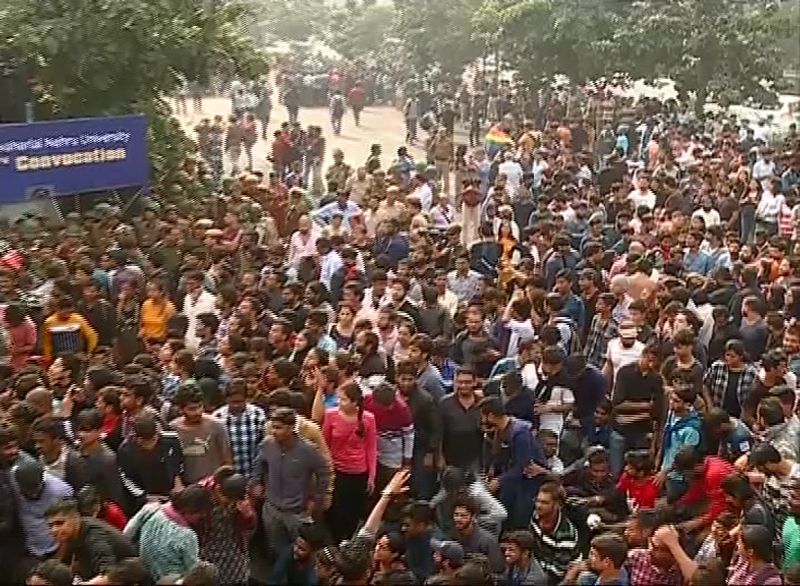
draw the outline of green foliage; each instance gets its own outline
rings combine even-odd
[[[696,92],[700,108],[708,95],[735,102],[753,96],[763,99],[766,92],[759,82],[776,78],[781,68],[780,46],[774,40],[791,36],[796,44],[798,13],[776,8],[773,4],[738,0],[650,0],[634,2],[615,0],[485,0],[473,19],[473,36],[499,48],[504,61],[526,82],[551,78],[556,74],[563,74],[576,83],[622,71],[634,78],[655,79],[661,77],[671,77],[681,90]]]
[[[329,23],[330,8],[324,0],[254,0],[254,12],[260,21],[260,25],[267,33],[267,40],[304,41],[313,36],[320,37],[324,35]]]
[[[761,84],[762,80],[772,82],[780,75],[781,65],[780,50],[775,40],[786,23],[775,17],[775,6],[770,4],[746,3],[735,0],[670,0],[661,2],[638,2],[633,5],[624,29],[618,30],[615,39],[617,46],[627,49],[620,57],[621,65],[634,76],[651,77],[667,76],[673,79],[680,91],[697,93],[696,107],[699,114],[708,96],[725,102],[738,102],[751,97],[763,101],[769,93]]]
[[[499,10],[494,18],[501,32],[498,36],[498,41],[504,60],[520,73],[522,79],[549,78],[556,74],[562,74],[577,82],[606,73],[609,65],[608,57],[609,49],[607,42],[615,23],[616,14],[609,9],[608,2],[597,0],[586,2],[582,0],[528,0],[500,3],[496,0],[488,0],[488,4]]]
[[[374,54],[380,50],[385,39],[391,35],[394,15],[394,9],[388,5],[378,5],[368,2],[359,5],[354,2],[345,6],[331,10],[328,29],[325,35],[325,40],[329,46],[337,51],[346,59],[351,61],[363,59],[370,54]]]
[[[0,37],[15,66],[27,74],[40,117],[51,118],[145,113],[150,117],[154,175],[156,179],[168,173],[165,166],[175,163],[175,149],[186,148],[185,138],[172,121],[161,97],[173,93],[184,80],[205,82],[212,71],[224,70],[250,76],[265,72],[266,64],[250,42],[240,34],[239,22],[245,10],[241,4],[216,4],[199,0],[4,0],[0,12]]]
[[[481,0],[395,0],[395,36],[401,39],[406,50],[406,55],[415,71],[422,73],[437,63],[445,77],[456,78],[466,65],[480,56],[485,51],[485,45],[473,37],[472,16],[481,7]]]

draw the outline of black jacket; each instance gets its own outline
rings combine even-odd
[[[133,515],[146,501],[148,495],[169,495],[174,485],[175,478],[182,475],[184,471],[183,449],[177,433],[162,431],[153,453],[144,451],[133,438],[123,441],[117,453],[117,461],[120,479],[122,483],[126,512]]]
[[[422,389],[416,388],[408,395],[404,397],[411,411],[415,434],[413,451],[416,457],[437,452],[441,441],[441,420],[437,404],[428,392]]]
[[[98,575],[106,573],[123,560],[137,556],[136,549],[129,539],[118,530],[104,521],[91,517],[82,517],[77,538],[67,544],[67,553],[62,561],[68,564],[73,557],[78,566],[78,573],[84,580],[88,580]]]

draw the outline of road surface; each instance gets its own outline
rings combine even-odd
[[[371,144],[376,143],[382,146],[381,164],[385,169],[395,157],[397,148],[404,144],[405,128],[402,112],[390,106],[376,106],[366,108],[361,115],[361,125],[356,128],[351,112],[347,112],[343,120],[342,133],[338,136],[333,134],[331,127],[327,108],[300,108],[299,121],[304,128],[310,125],[316,125],[321,127],[326,140],[326,157],[324,163],[325,170],[332,161],[331,153],[336,147],[343,150],[346,162],[355,168],[364,164],[369,154]],[[204,100],[202,114],[191,113],[191,100],[188,100],[189,116],[177,116],[189,134],[194,137],[193,128],[203,118],[218,115],[227,116],[231,114],[230,100],[223,98],[208,98]],[[268,141],[259,139],[254,151],[254,169],[264,171],[270,167],[266,159],[270,149],[271,134],[288,118],[285,107],[278,105],[273,108],[272,116],[268,130]],[[424,153],[420,148],[411,146],[408,151],[415,160],[425,160]],[[425,132],[419,131],[419,138],[425,137]],[[226,172],[231,169],[226,165]]]

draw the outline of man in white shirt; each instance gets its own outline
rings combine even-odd
[[[315,258],[317,254],[316,242],[319,234],[314,228],[311,221],[307,215],[302,215],[298,221],[298,229],[292,235],[290,239],[287,262],[293,268],[298,269],[303,258]]]
[[[722,224],[719,212],[713,208],[713,204],[709,196],[704,196],[701,200],[701,207],[693,212],[692,217],[701,217],[704,221],[705,229]]]
[[[514,158],[514,154],[511,150],[504,152],[504,161],[498,166],[498,173],[505,175],[507,179],[506,184],[506,191],[512,201],[516,200],[517,194],[519,190],[524,172],[520,164]]]
[[[455,210],[446,197],[440,197],[437,205],[433,207],[429,215],[434,228],[441,230],[445,230],[454,224],[456,215]]]
[[[638,329],[632,321],[626,320],[620,324],[618,329],[619,337],[613,339],[608,342],[607,349],[607,358],[604,366],[603,371],[609,383],[609,387],[613,390],[617,374],[622,367],[639,361],[645,344],[637,340],[638,333]]]
[[[766,147],[761,149],[759,159],[753,164],[753,178],[760,182],[774,175],[775,171],[775,164],[772,158],[772,150]]]
[[[448,281],[447,271],[439,269],[436,274],[434,283],[438,296],[438,302],[443,308],[447,310],[452,319],[455,315],[459,304],[459,300],[456,294],[447,287]]]
[[[422,212],[429,212],[433,204],[433,194],[426,175],[418,173],[412,179],[413,190],[409,195],[418,199],[420,203]]]
[[[187,348],[193,352],[197,350],[200,341],[196,334],[197,326],[197,317],[202,314],[207,313],[215,313],[216,309],[216,297],[204,289],[203,285],[204,279],[204,275],[200,270],[190,271],[185,277],[185,284],[186,294],[184,299],[182,313],[187,317],[187,328],[185,336],[185,343]]]
[[[320,259],[320,281],[329,291],[332,276],[343,264],[342,260],[338,252],[332,248],[330,240],[325,237],[319,237],[316,242],[317,253]]]
[[[655,208],[656,200],[656,196],[649,186],[649,182],[650,178],[648,172],[640,171],[636,176],[636,182],[637,188],[630,192],[627,198],[632,201],[637,210],[640,206],[645,206],[651,211]]]
[[[537,149],[534,153],[534,160],[532,164],[531,171],[533,175],[533,185],[534,189],[539,189],[541,186],[544,173],[550,168],[548,164],[543,157],[544,154],[542,149]]]
[[[770,123],[766,120],[760,119],[753,129],[754,133],[754,139],[762,141],[766,144],[770,143],[772,136],[771,137],[772,132],[770,127]]]

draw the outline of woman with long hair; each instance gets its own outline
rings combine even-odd
[[[400,362],[409,358],[410,352],[410,344],[411,340],[417,331],[412,321],[403,319],[398,323],[397,330],[397,336],[393,351],[393,360],[395,364]]]
[[[317,341],[313,336],[309,330],[305,329],[296,334],[292,351],[289,357],[290,360],[300,367],[302,367],[308,354],[316,345]]]
[[[340,303],[336,321],[331,328],[329,334],[336,343],[339,350],[348,350],[351,346],[354,340],[355,322],[355,314],[351,306],[344,303]]]
[[[377,461],[377,435],[375,418],[372,413],[364,411],[364,399],[362,389],[354,382],[348,382],[340,387],[337,392],[339,400],[338,408],[325,411],[323,423],[323,435],[332,455],[335,474],[333,497],[331,506],[328,512],[328,524],[332,531],[335,542],[352,537],[359,521],[365,512],[368,496],[374,489]]]

